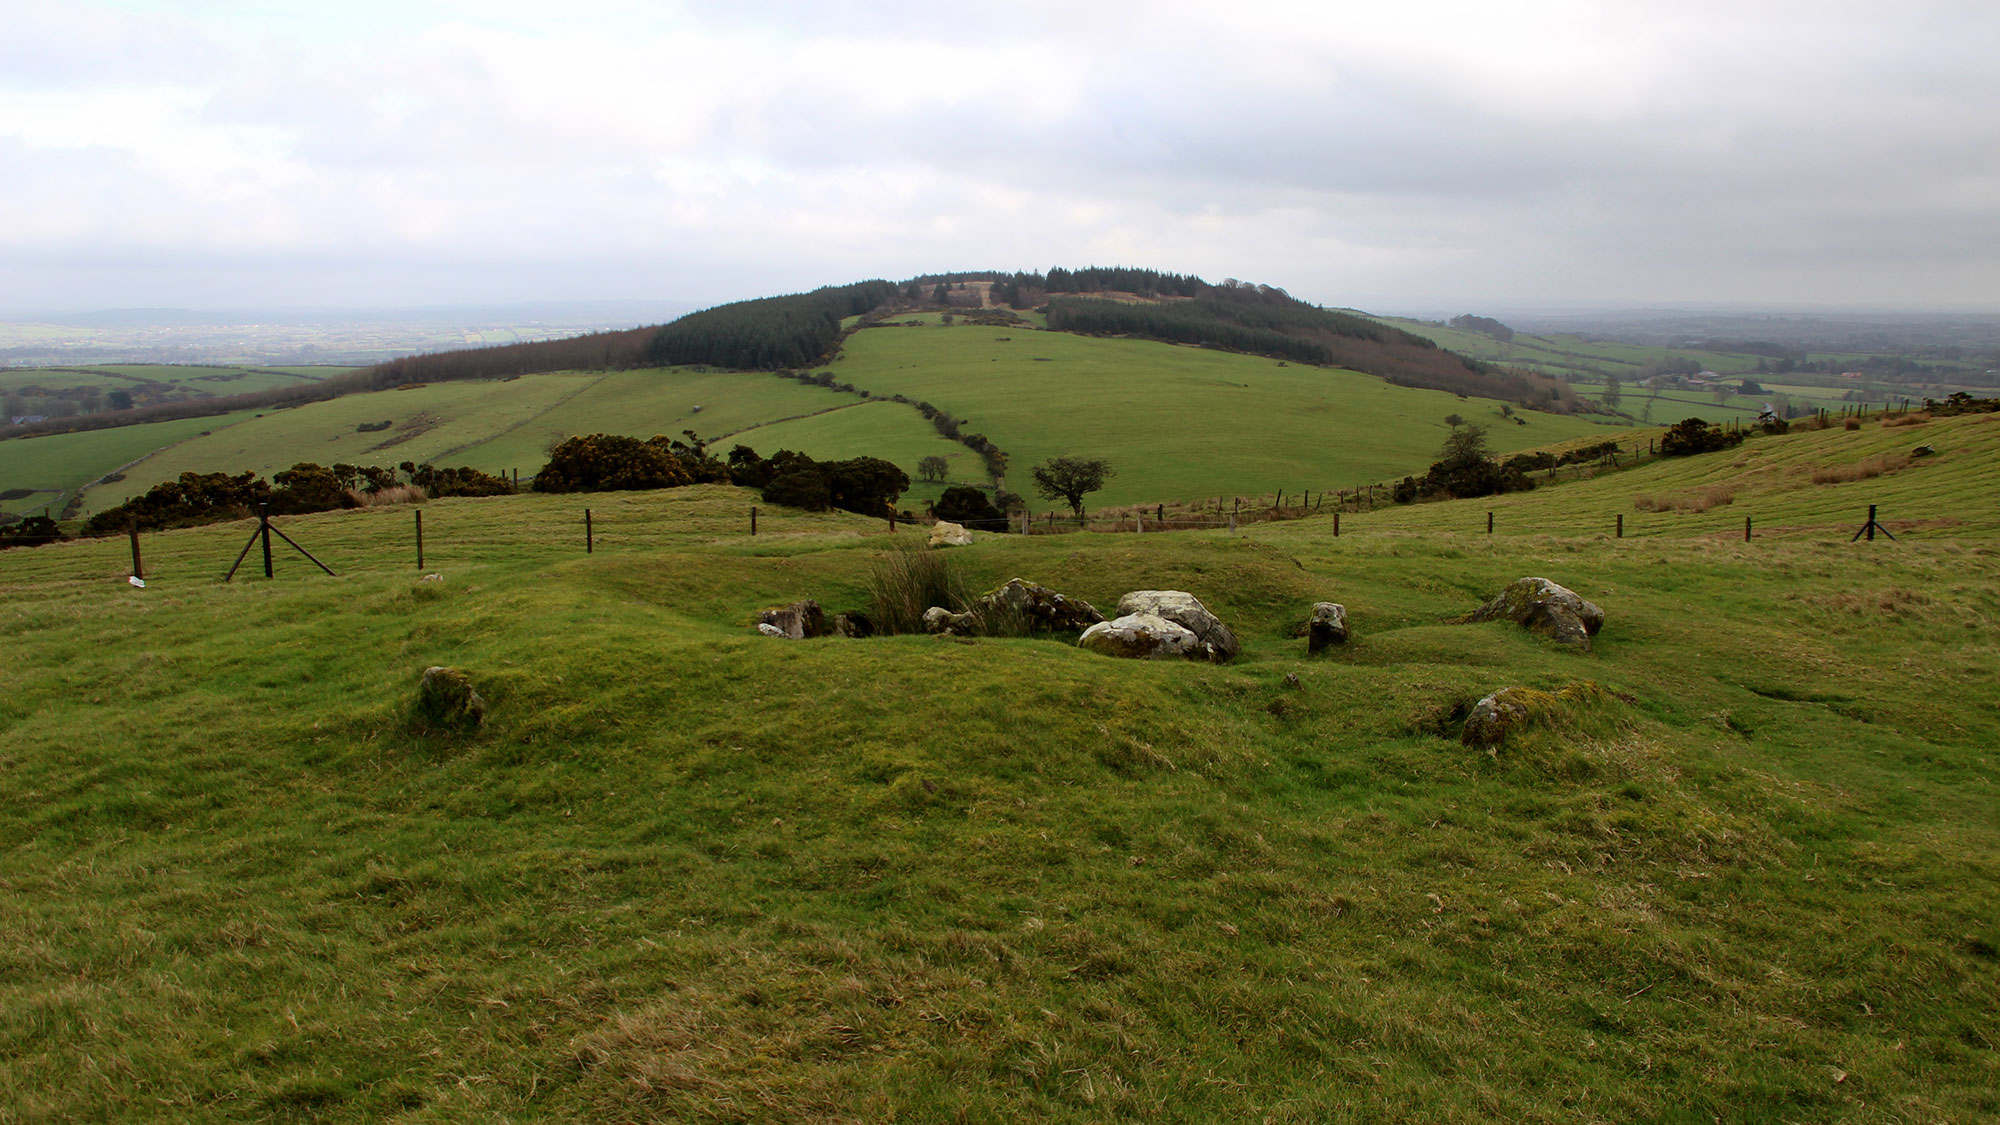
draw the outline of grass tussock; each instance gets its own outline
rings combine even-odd
[[[381,507],[425,502],[429,497],[423,488],[413,485],[399,485],[370,493],[349,489],[348,494],[359,507]]]
[[[886,634],[924,633],[923,613],[937,605],[961,613],[971,603],[963,580],[951,570],[946,552],[915,546],[887,551],[872,562],[868,586],[871,619],[879,632]]]
[[[1932,421],[1932,415],[1926,411],[1899,415],[1884,418],[1881,424],[1886,428],[1921,425]]]
[[[1843,466],[1833,466],[1816,469],[1811,474],[1812,482],[1816,484],[1846,483],[1879,477],[1902,470],[1911,464],[1912,458],[1907,452],[1872,456],[1854,464]]]
[[[1726,484],[1714,484],[1703,487],[1674,493],[1635,496],[1634,505],[1637,510],[1649,512],[1674,511],[1703,512],[1733,503],[1735,496],[1734,486]]]

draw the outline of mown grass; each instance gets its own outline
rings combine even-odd
[[[0,1085],[0,1116],[21,1120],[617,1120],[1980,1121],[2000,1113],[1993,1007],[2000,1002],[2000,825],[1994,818],[1999,537],[1983,522],[1870,550],[1832,534],[1761,540],[1461,533],[1478,502],[1351,517],[1258,525],[1243,534],[991,537],[945,557],[971,589],[1021,574],[1100,605],[1149,585],[1193,589],[1237,630],[1246,652],[1231,666],[1114,663],[1050,639],[773,642],[749,631],[757,610],[812,595],[833,611],[863,606],[874,560],[910,536],[852,517],[771,514],[747,536],[748,492],[711,486],[663,493],[432,502],[424,510],[432,583],[417,583],[408,510],[301,516],[282,525],[343,574],[333,580],[281,550],[277,580],[215,581],[250,529],[238,524],[147,537],[150,588],[126,586],[122,543],[85,543],[0,554]],[[1508,626],[1449,623],[1523,573],[1556,577],[1607,608],[1594,654],[1572,654]],[[1556,690],[1586,680],[1605,694],[1488,755],[1456,744],[1451,715],[1508,683]],[[419,673],[436,662],[466,669],[492,707],[486,730],[457,740],[414,737],[406,718]],[[1321,598],[1345,603],[1357,637],[1332,657],[1309,661],[1290,629]],[[1627,482],[1611,477],[1529,495],[1554,512]],[[1691,487],[1699,458],[1620,475]],[[1850,453],[1832,430],[1797,441],[1800,460]],[[1936,491],[1983,472],[1967,457],[1925,479]],[[583,505],[599,537],[583,554]]]

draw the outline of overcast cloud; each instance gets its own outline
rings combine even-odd
[[[2000,308],[2000,6],[1982,2],[1412,2],[933,5],[934,11],[865,3],[371,2],[0,0],[0,309],[414,304],[639,298],[699,304],[865,278],[957,269],[1129,264],[1264,281],[1328,304],[1425,313],[1652,303]]]

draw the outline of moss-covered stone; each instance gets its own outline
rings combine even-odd
[[[483,724],[487,704],[474,688],[468,676],[458,669],[433,665],[423,673],[413,708],[413,723],[421,733],[443,733],[475,730]]]

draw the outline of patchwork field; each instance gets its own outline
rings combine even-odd
[[[0,554],[0,1116],[8,1120],[1253,1121],[1988,1121],[2000,1114],[2000,819],[1995,818],[2000,541],[1991,417],[1783,437],[1504,498],[1269,523],[1226,532],[988,537],[943,557],[969,590],[1023,575],[1108,608],[1130,588],[1193,590],[1238,631],[1245,653],[1230,666],[1112,661],[1058,638],[771,641],[749,628],[758,610],[811,596],[833,611],[864,606],[875,567],[917,539],[853,517],[770,510],[749,536],[750,493],[718,486],[650,493],[439,501],[424,506],[427,564],[443,581],[420,583],[406,508],[289,518],[282,527],[341,574],[331,579],[279,544],[277,577],[217,581],[250,532],[243,523],[145,537],[149,588],[126,585],[126,544],[102,540]],[[1576,653],[1509,625],[1453,622],[1526,573],[1564,581],[1607,610],[1594,652]],[[1499,686],[1602,688],[1489,753],[1459,744],[1455,715]],[[434,663],[463,668],[490,704],[477,734],[419,736],[409,721],[418,674]],[[1736,511],[1665,511],[1607,527],[1635,498],[1716,486],[1785,528],[1747,544],[1727,534]],[[1954,517],[1855,545],[1840,515],[1865,500]],[[1346,604],[1354,641],[1315,660],[1291,631],[1316,599]],[[1924,441],[1939,454],[1879,477],[1814,485],[1820,474]]]
[[[883,399],[900,393],[962,418],[965,433],[984,433],[1010,455],[1009,489],[1030,492],[1029,467],[1059,453],[1106,458],[1118,473],[1092,503],[1114,504],[1272,491],[1347,487],[1421,471],[1435,455],[1452,414],[1492,426],[1493,447],[1507,452],[1593,433],[1620,434],[1603,421],[1518,411],[1519,424],[1502,415],[1499,403],[1389,385],[1374,377],[1197,348],[1031,330],[940,325],[937,317],[910,316],[922,326],[873,329],[855,334],[830,369],[836,379]],[[357,395],[201,425],[205,437],[132,426],[118,432],[116,462],[102,443],[59,434],[17,451],[0,441],[0,474],[26,473],[33,456],[74,466],[70,477],[90,481],[127,462],[149,441],[165,449],[126,470],[126,480],[89,489],[81,511],[91,515],[184,471],[274,473],[302,460],[376,465],[426,461],[533,476],[551,445],[567,436],[596,432],[678,435],[689,428],[725,449],[741,441],[768,455],[787,446],[823,459],[867,455],[890,458],[914,479],[922,456],[943,455],[952,465],[951,483],[989,484],[978,457],[942,437],[915,409],[761,374],[678,369],[531,376],[497,381],[442,383]],[[917,485],[909,495],[914,504],[933,498],[943,485]],[[388,431],[356,430],[387,420]]]

